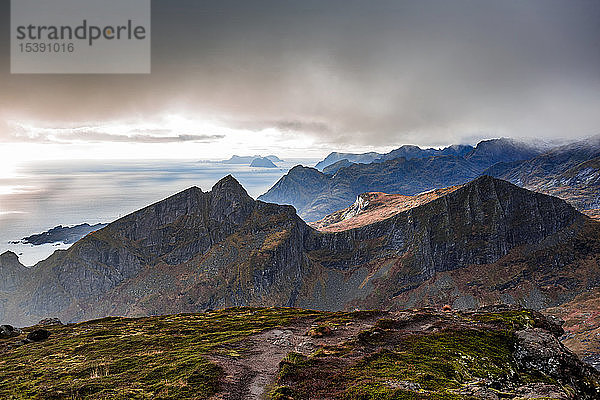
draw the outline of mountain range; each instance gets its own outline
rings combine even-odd
[[[315,165],[315,168],[324,172],[325,168],[330,167],[339,162],[367,164],[374,162],[382,162],[398,158],[404,158],[408,160],[442,156],[449,156],[464,157],[471,160],[476,163],[485,164],[494,163],[511,159],[520,159],[525,160],[540,154],[547,145],[536,146],[517,141],[510,139],[502,138],[482,141],[475,147],[468,145],[452,145],[442,149],[431,148],[423,149],[418,146],[412,145],[404,145],[388,153],[382,154],[374,152],[356,154],[354,153],[346,153],[332,152],[326,158]]]
[[[534,146],[511,139],[493,139],[480,142],[475,148],[468,146],[452,146],[440,150],[419,148],[415,146],[405,146],[367,162],[355,163],[339,153],[333,153],[318,165],[323,166],[327,160],[336,162],[325,167],[322,172],[315,168],[299,166],[293,168],[265,193],[258,198],[263,201],[293,205],[305,221],[316,221],[353,203],[358,196],[367,192],[380,192],[407,195],[413,195],[426,191],[463,184],[483,175],[491,175],[530,189],[558,196],[571,202],[581,211],[593,216],[599,207],[598,188],[600,173],[597,167],[600,154],[600,136],[587,140],[549,149],[547,145]]]
[[[448,304],[462,309],[501,301],[540,309],[564,303],[599,282],[600,224],[591,220],[560,199],[522,189],[512,184],[486,176],[428,199],[422,199],[400,212],[364,225],[334,232],[311,228],[296,213],[293,207],[254,201],[232,176],[220,180],[209,193],[193,187],[120,219],[80,240],[67,250],[60,250],[30,269],[23,267],[12,253],[5,253],[0,259],[2,275],[11,276],[0,293],[0,319],[17,324],[32,323],[44,317],[55,316],[70,322],[110,315],[141,316],[244,305],[293,306],[329,310],[339,310],[357,307],[396,309],[406,307]]]
[[[498,163],[484,173],[509,181],[526,188],[560,197],[568,201],[580,210],[592,216],[597,215],[600,207],[600,135],[587,140],[573,143],[555,148],[531,159],[509,163]]]
[[[465,315],[460,312],[502,303],[540,311],[566,320],[564,342],[587,362],[600,368],[600,348],[594,335],[600,327],[595,308],[600,300],[600,222],[590,218],[598,208],[598,165],[600,141],[596,138],[550,149],[538,148],[505,139],[480,142],[476,147],[452,146],[447,154],[418,156],[419,150],[407,145],[395,152],[403,157],[386,159],[382,154],[368,164],[341,159],[321,170],[300,166],[293,167],[269,192],[255,201],[232,175],[219,180],[208,193],[195,186],[117,220],[86,235],[66,250],[61,250],[30,268],[23,266],[14,252],[0,254],[0,321],[19,326],[30,325],[52,316],[71,323],[113,315],[132,317],[204,312],[200,317],[228,307],[295,307],[312,310],[337,311],[359,309],[385,309],[393,319],[410,307],[457,312],[453,322],[443,317],[437,323],[442,333],[459,327],[459,338],[468,338],[473,332],[465,330],[471,317],[455,326]],[[330,389],[323,374],[322,389],[305,387],[303,382],[277,378],[275,371],[268,379],[297,391]],[[400,322],[373,322],[369,329],[403,336],[404,328],[392,328]],[[130,320],[134,331],[150,321]],[[352,331],[348,340],[360,341],[363,333]],[[327,361],[342,369],[345,361],[337,358]],[[16,352],[11,347],[0,340],[0,351]],[[539,387],[527,387],[523,393],[539,393]],[[530,325],[523,326],[525,339],[531,337]],[[326,171],[337,164],[346,164],[328,175]],[[87,335],[77,324],[72,334]],[[279,203],[293,198],[294,206]],[[283,353],[276,363],[287,363]],[[29,344],[28,337],[14,343]],[[392,324],[382,331],[378,324]],[[429,333],[427,324],[418,327]],[[106,326],[101,318],[98,329]]]

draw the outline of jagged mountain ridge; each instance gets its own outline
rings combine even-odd
[[[488,169],[485,173],[511,182],[523,187],[566,199],[582,211],[586,211],[588,214],[597,213],[600,208],[600,199],[598,195],[600,191],[600,136],[596,136],[589,139],[558,147],[527,161],[511,163],[500,163]]]
[[[583,249],[552,261],[556,268],[578,271],[580,260],[598,255],[597,239],[588,239],[590,231],[597,232],[598,227],[562,200],[524,190],[504,181],[483,177],[437,199],[407,210],[392,217],[360,228],[334,233],[321,233],[311,228],[298,217],[292,207],[253,201],[233,177],[226,177],[207,192],[192,188],[127,216],[88,236],[65,251],[60,251],[27,271],[18,290],[0,293],[0,308],[7,322],[23,324],[49,316],[58,316],[65,320],[79,320],[108,315],[135,316],[185,312],[239,305],[282,305],[334,310],[355,307],[400,308],[411,302],[403,298],[447,271],[469,271],[475,266],[484,270],[495,263],[519,255],[532,258],[539,249],[551,254],[561,244],[587,240]],[[571,281],[570,293],[560,298],[549,295],[540,302],[540,307],[560,303],[584,289],[600,272],[587,267],[585,279]],[[517,304],[523,299],[519,291],[508,288]],[[436,301],[437,296],[422,296],[422,301]],[[486,297],[474,299],[475,305],[485,303]],[[552,292],[554,287],[539,288]]]
[[[582,211],[594,208],[599,201],[592,190],[586,188],[587,183],[567,186],[548,182],[557,168],[544,172],[545,181],[535,180],[536,184],[526,184],[525,179],[536,177],[536,170],[543,169],[538,166],[518,172],[533,161],[551,159],[551,163],[543,160],[539,164],[549,164],[553,166],[563,163],[570,168],[593,157],[598,149],[591,151],[580,150],[593,147],[591,141],[568,145],[548,151],[545,145],[537,146],[505,138],[482,141],[468,153],[463,146],[455,146],[438,151],[438,155],[426,157],[427,151],[414,146],[404,146],[388,155],[392,157],[406,154],[404,158],[393,158],[386,161],[382,158],[370,164],[354,164],[341,161],[325,169],[322,176],[306,167],[292,169],[259,199],[265,201],[293,205],[301,217],[310,222],[318,220],[349,205],[360,195],[367,192],[381,192],[405,195],[413,195],[426,191],[463,184],[481,175],[489,175],[509,181],[523,187],[558,196],[571,201]],[[455,154],[439,155],[450,148]],[[310,180],[304,181],[305,176],[311,176]],[[594,169],[592,173],[598,175],[598,170]],[[545,186],[551,186],[552,190],[546,190]],[[562,173],[569,169],[563,168]]]
[[[412,159],[398,158],[379,163],[363,164],[355,164],[337,171],[332,177],[311,168],[298,166],[293,168],[270,189],[257,199],[264,201],[292,205],[297,209],[300,216],[307,221],[315,221],[346,207],[354,201],[358,195],[367,192],[382,192],[412,195],[433,189],[463,184],[476,178],[482,172],[474,164],[463,158],[451,156]]]
[[[348,153],[332,152],[324,159],[315,165],[315,169],[326,173],[325,169],[341,162],[367,164],[374,162],[382,162],[402,157],[408,160],[413,159],[426,158],[438,156],[450,156],[465,157],[475,149],[469,145],[453,145],[440,149],[431,148],[423,149],[415,145],[404,145],[387,153],[383,154],[374,152],[364,153]]]
[[[193,272],[199,280],[203,274],[211,274],[209,250],[235,233],[240,235],[248,221],[266,225],[262,233],[266,236],[273,230],[276,235],[278,226],[270,224],[280,218],[283,226],[288,226],[292,229],[295,222],[301,222],[291,207],[255,202],[232,176],[228,176],[216,184],[210,192],[204,193],[198,187],[193,187],[118,220],[103,229],[89,235],[65,251],[58,251],[31,269],[24,292],[12,293],[25,306],[19,317],[29,321],[28,313],[32,315],[61,315],[67,319],[78,319],[79,314],[86,315],[89,311],[80,312],[81,307],[89,306],[93,317],[118,313],[126,314],[128,296],[133,295],[137,299],[167,290],[177,292],[176,283],[182,276],[171,276],[172,280],[167,279],[168,275],[180,272],[177,267],[181,268],[196,258],[206,256],[204,268]],[[136,286],[132,283],[142,281],[146,277],[154,282],[143,282],[144,288],[131,288],[132,293],[123,293],[121,301],[113,302],[108,294],[122,288]],[[281,268],[298,266],[291,261]],[[220,255],[221,259],[226,259],[227,255]],[[285,252],[287,248],[282,246],[281,251]],[[249,240],[260,241],[258,237]]]

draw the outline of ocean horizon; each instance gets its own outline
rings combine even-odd
[[[71,244],[54,243],[35,246],[21,243],[12,243],[30,235],[44,232],[59,225],[70,226],[82,224],[109,223],[121,217],[192,186],[197,186],[208,192],[218,180],[229,174],[233,175],[254,199],[264,193],[292,167],[300,164],[312,167],[318,159],[290,159],[277,163],[278,168],[256,168],[245,165],[221,163],[217,161],[200,160],[96,160],[25,162],[19,165],[11,176],[0,178],[0,254],[10,250],[16,253],[24,265],[31,266],[51,255],[55,250],[69,248]]]

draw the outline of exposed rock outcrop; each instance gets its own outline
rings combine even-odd
[[[0,325],[0,338],[3,339],[19,336],[22,332],[21,330],[10,325]]]

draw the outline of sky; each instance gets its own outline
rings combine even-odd
[[[533,139],[578,138],[600,134],[600,0],[422,0],[416,1],[388,0],[214,0],[153,0],[152,5],[152,73],[148,75],[11,75],[9,47],[9,0],[0,0],[0,161],[4,174],[17,159],[111,158],[227,158],[233,154],[276,154],[282,157],[321,157],[332,151],[386,151],[404,144],[439,147],[451,144],[473,144],[482,139],[502,136]]]

